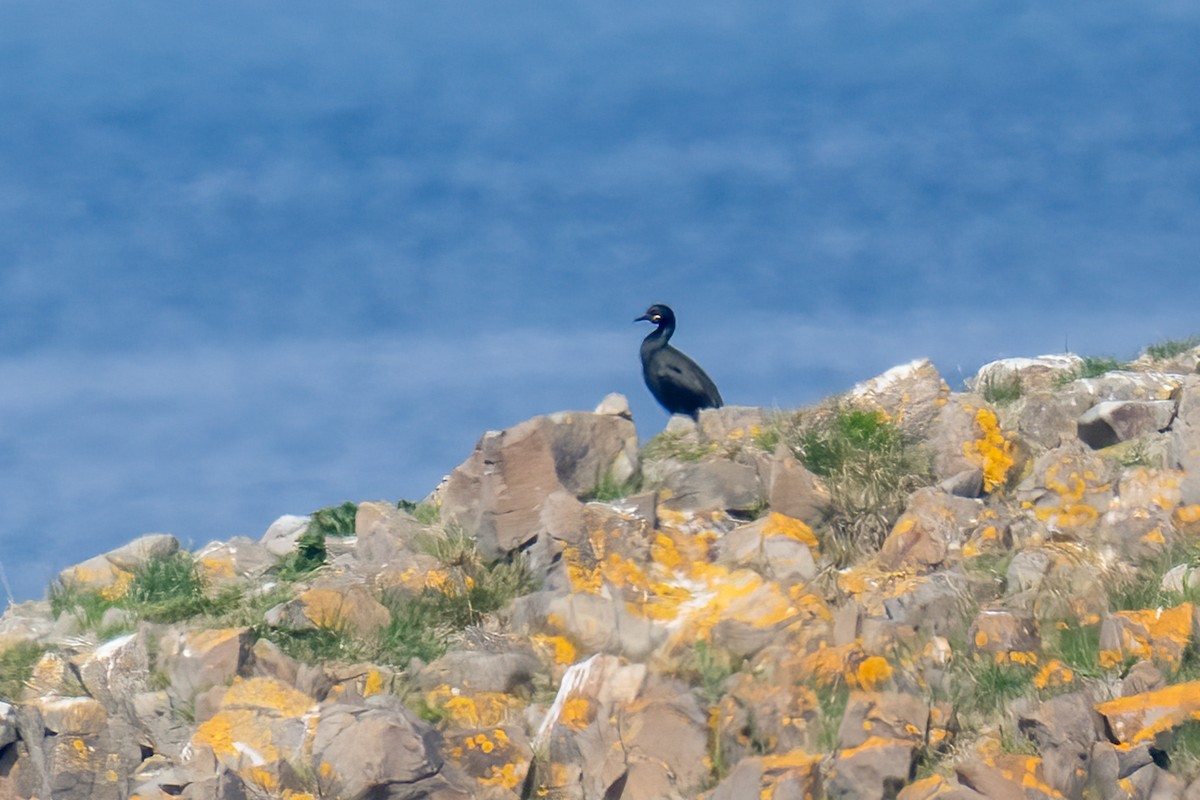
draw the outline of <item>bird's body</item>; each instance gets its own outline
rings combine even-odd
[[[715,384],[694,361],[668,343],[675,329],[675,317],[673,311],[665,305],[657,304],[650,307],[646,314],[634,321],[650,321],[658,327],[643,339],[640,352],[645,382],[652,395],[670,414],[685,414],[697,420],[700,408],[720,408],[724,404]]]

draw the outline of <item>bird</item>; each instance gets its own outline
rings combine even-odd
[[[668,343],[676,328],[676,318],[672,309],[662,303],[649,306],[644,315],[633,321],[649,321],[657,326],[642,342],[640,353],[645,383],[653,396],[670,414],[684,414],[697,421],[700,409],[722,407],[723,401],[714,382],[694,361]]]

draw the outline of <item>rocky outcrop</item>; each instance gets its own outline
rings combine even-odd
[[[46,600],[13,605],[0,621],[0,797],[79,798],[569,798],[607,800],[786,798],[1184,798],[1200,796],[1196,659],[1200,593],[1195,543],[1200,535],[1200,408],[1194,375],[1157,361],[1086,378],[1084,358],[1006,359],[983,367],[965,392],[952,391],[928,360],[897,367],[821,407],[788,412],[731,406],[677,419],[640,450],[626,402],[612,395],[594,411],[551,414],[493,433],[422,504],[370,501],[277,520],[259,541],[236,537],[187,552],[170,535],[150,535],[62,571]]]

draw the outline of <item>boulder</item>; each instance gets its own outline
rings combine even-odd
[[[657,469],[657,478],[664,491],[661,507],[675,511],[689,511],[699,513],[717,510],[749,510],[761,504],[766,496],[756,467],[730,460],[703,460],[685,462],[673,461],[660,464]]]
[[[211,687],[223,685],[238,675],[247,662],[253,637],[249,628],[229,628],[225,629],[165,633],[159,644],[159,664],[169,677],[172,692],[186,702]]]
[[[310,520],[309,516],[284,515],[275,520],[261,538],[260,543],[272,554],[278,557],[285,556],[294,550],[297,541],[307,530]]]
[[[779,443],[769,464],[769,475],[765,489],[767,502],[772,511],[800,520],[810,525],[818,525],[828,517],[832,508],[831,496],[824,482],[797,460],[785,444]]]
[[[224,587],[259,580],[270,569],[278,563],[279,558],[264,545],[245,537],[234,537],[226,542],[211,542],[195,554],[195,559],[198,575],[209,590],[218,590]]]
[[[1010,663],[1030,666],[1037,663],[1041,645],[1036,622],[1032,616],[1000,607],[981,609],[968,630],[968,645],[972,651],[998,663]]]
[[[1019,731],[1034,743],[1042,759],[1041,766],[1045,784],[1068,797],[1079,797],[1085,786],[1092,749],[1103,733],[1099,718],[1093,709],[1093,698],[1086,692],[1074,692],[1049,699],[1031,710],[1018,715]]]
[[[322,769],[330,795],[353,797],[384,797],[396,800],[417,800],[431,796],[434,791],[451,789],[442,771],[443,760],[440,755],[440,738],[432,728],[414,716],[397,697],[385,694],[370,697],[360,703],[339,703],[322,708],[311,744],[313,764],[329,765]]]
[[[1129,400],[1125,401],[1105,401],[1092,406],[1077,419],[1078,437],[1092,449],[1102,449],[1150,433],[1162,431],[1171,423],[1175,412],[1175,403],[1169,400],[1140,401]]]
[[[780,800],[800,800],[819,797],[823,795],[820,768],[822,757],[800,750],[795,750],[758,757],[740,759],[726,778],[720,782],[709,800],[741,800],[745,798],[768,797]]]
[[[975,395],[953,394],[942,407],[932,427],[928,443],[932,452],[935,475],[942,480],[954,478],[961,485],[966,485],[961,473],[978,473],[979,484],[985,493],[992,491],[1006,483],[1017,466],[1018,449],[1014,446],[1013,437],[1002,430],[996,412],[983,398]]]
[[[617,416],[576,413],[534,418],[504,431],[486,433],[469,459],[453,471],[441,491],[441,518],[459,525],[479,543],[480,551],[493,560],[533,544],[542,535],[564,540],[574,537],[581,526],[582,503],[577,498],[592,490],[606,475],[620,482],[634,473],[637,463],[636,435],[631,422]]]
[[[326,628],[345,631],[362,637],[373,634],[391,622],[391,614],[385,606],[373,597],[370,591],[362,584],[338,578],[303,591],[292,600],[273,609],[267,615],[268,624],[280,627],[305,629]]]
[[[848,393],[847,400],[857,407],[882,411],[905,432],[917,439],[927,438],[942,408],[947,402],[952,392],[929,359],[920,359],[891,369],[876,377],[858,384]]]
[[[910,496],[906,510],[896,522],[881,548],[880,557],[883,564],[891,570],[912,569],[919,571],[931,571],[961,558],[962,545],[966,535],[977,523],[983,509],[980,501],[954,496],[933,488],[924,488],[916,491]]]
[[[1037,356],[1033,358],[1006,358],[982,365],[974,377],[966,381],[967,388],[973,392],[981,394],[990,387],[1014,383],[1023,391],[1052,390],[1077,375],[1084,365],[1083,359],[1073,353]]]
[[[1103,621],[1100,633],[1100,664],[1106,668],[1118,666],[1128,659],[1141,659],[1152,660],[1174,674],[1181,667],[1184,655],[1192,643],[1196,612],[1192,603],[1186,602],[1176,607],[1114,612]]]
[[[738,527],[721,539],[717,563],[732,567],[751,568],[765,577],[783,584],[789,584],[811,580],[816,575],[819,556],[819,544],[811,528],[802,521],[773,512],[757,521]]]

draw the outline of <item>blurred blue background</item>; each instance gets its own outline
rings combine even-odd
[[[193,546],[239,534],[259,537],[273,518],[350,500],[420,498],[469,453],[480,433],[557,409],[590,409],[610,390],[627,393],[643,440],[667,422],[642,385],[637,348],[649,325],[631,323],[652,301],[673,304],[681,322],[675,343],[707,368],[729,403],[791,407],[812,402],[901,362],[929,355],[953,386],[993,357],[1062,351],[1130,357],[1150,341],[1195,333],[1200,222],[1200,6],[1187,2],[762,2],[582,0],[507,3],[226,0],[198,3],[0,1],[0,558],[17,600],[40,595],[57,570],[151,531],[172,532]]]

